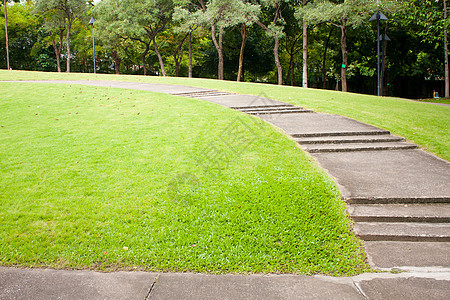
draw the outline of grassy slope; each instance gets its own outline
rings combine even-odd
[[[47,266],[58,268],[129,269],[210,272],[257,272],[355,274],[368,270],[360,244],[350,231],[350,222],[345,214],[345,207],[333,182],[290,140],[267,124],[248,116],[204,101],[138,91],[92,87],[0,82],[0,225],[0,265]],[[238,125],[239,139],[232,142],[226,138],[228,125],[244,122],[246,126]],[[221,149],[219,163],[205,169],[202,165],[212,161],[211,145]],[[229,149],[238,145],[248,146],[241,153],[234,153]],[[3,78],[10,73],[0,72]]]
[[[126,76],[83,74],[65,74],[30,72],[16,72],[0,71],[0,80],[53,79],[88,79],[132,81],[177,84],[211,88],[246,94],[263,95],[275,99],[310,108],[318,111],[343,115],[389,130],[394,134],[406,137],[409,140],[420,145],[425,149],[445,159],[450,160],[450,108],[441,106],[402,99],[386,97],[380,98],[373,96],[323,90],[305,89],[296,87],[278,86],[263,84],[239,83],[234,82],[200,79],[151,77],[137,76]]]

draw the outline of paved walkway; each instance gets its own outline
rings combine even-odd
[[[246,299],[274,298],[371,299],[405,298],[446,299],[450,294],[450,184],[450,163],[421,150],[401,137],[393,136],[387,131],[340,116],[319,113],[267,98],[221,92],[209,89],[170,85],[104,81],[66,81],[61,83],[125,88],[159,92],[206,100],[256,116],[282,129],[308,151],[334,179],[340,188],[349,208],[349,215],[355,222],[355,232],[364,241],[369,260],[373,267],[385,270],[402,270],[402,274],[365,274],[352,278],[343,278],[295,276],[227,275],[220,276],[192,274],[115,273],[105,274],[83,271],[22,270],[0,268],[0,297],[25,298],[29,295],[44,298],[52,293],[68,298],[83,298],[88,295],[92,298],[122,298],[128,295],[130,299],[215,298]]]
[[[215,275],[197,274],[134,272],[124,272],[102,273],[91,271],[71,271],[44,269],[24,269],[0,268],[0,299],[33,299],[37,300],[58,299],[143,299],[287,299],[444,299],[448,299],[449,291],[448,273],[438,270],[431,270],[427,273],[414,271],[400,274],[363,274],[352,278],[346,277],[309,276],[291,275]]]

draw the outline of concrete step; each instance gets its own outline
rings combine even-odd
[[[417,241],[432,242],[450,242],[450,224],[446,223],[412,223],[384,222],[358,222],[354,224],[354,230],[357,236],[366,241],[409,241],[413,242]]]
[[[364,143],[342,144],[322,144],[306,145],[302,145],[303,149],[311,153],[318,153],[341,152],[371,151],[392,150],[398,150],[415,149],[419,147],[414,144],[403,142],[385,142],[383,143]]]
[[[336,144],[359,143],[366,143],[389,142],[398,142],[405,141],[404,137],[400,137],[389,135],[365,135],[363,136],[339,136],[323,137],[325,136],[318,137],[298,138],[294,139],[299,143],[303,145],[316,144]]]
[[[450,242],[410,242],[388,241],[365,241],[364,245],[370,264],[375,267],[380,268],[411,267],[439,267],[450,268]]]
[[[270,111],[277,111],[281,112],[286,111],[303,111],[307,110],[301,107],[287,106],[289,107],[283,106],[285,107],[280,106],[276,107],[271,106],[267,106],[265,107],[252,108],[238,109],[238,110],[242,112],[249,113],[256,113]]]
[[[199,98],[205,97],[220,96],[233,95],[233,93],[223,92],[215,90],[210,90],[206,91],[198,91],[194,92],[178,93],[173,94],[173,95],[186,97]]]
[[[300,138],[321,137],[334,137],[355,136],[368,136],[389,135],[390,133],[389,131],[381,129],[374,129],[376,130],[366,131],[350,131],[328,132],[319,132],[301,133],[297,133],[292,134],[290,135],[294,138]]]
[[[310,110],[304,109],[298,108],[300,109],[281,110],[264,110],[248,112],[244,111],[242,112],[245,112],[251,115],[260,115],[279,114],[285,114],[304,113],[309,113],[313,112]]]
[[[349,214],[353,221],[358,222],[412,222],[435,223],[450,223],[450,205],[446,204],[393,204],[389,205],[381,204],[377,204],[373,205],[349,205],[348,210]]]
[[[409,197],[405,198],[395,197],[348,197],[343,200],[348,204],[354,205],[355,204],[414,204],[450,204],[450,197]]]
[[[291,104],[268,104],[266,105],[259,105],[241,106],[231,107],[232,109],[239,110],[256,109],[271,108],[275,109],[286,108],[292,108],[295,106]]]

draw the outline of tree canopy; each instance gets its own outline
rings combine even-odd
[[[368,21],[373,13],[382,12],[390,20],[381,22],[381,32],[391,39],[382,43],[383,64],[382,73],[384,94],[407,97],[431,97],[433,89],[443,93],[448,71],[448,53],[446,35],[449,21],[444,16],[444,0],[212,0],[106,0],[96,1],[74,0],[50,0],[2,1],[0,36],[0,68],[6,68],[6,23],[8,30],[10,63],[12,68],[30,70],[92,72],[92,28],[87,24],[91,16],[95,17],[97,72],[170,76],[186,76],[284,84],[375,94],[377,78],[376,23]],[[7,2],[8,18],[6,22],[3,6]]]

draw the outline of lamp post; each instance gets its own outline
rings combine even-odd
[[[95,50],[95,43],[94,28],[94,24],[96,20],[95,21],[94,17],[91,17],[90,22],[89,20],[89,25],[92,25],[92,31],[93,47],[93,54],[94,70],[94,75],[96,72],[96,67]]]
[[[383,13],[379,12],[377,12],[371,17],[369,21],[377,21],[377,96],[381,96],[382,94],[382,90],[380,74],[380,24],[380,20],[388,20],[388,19]]]

